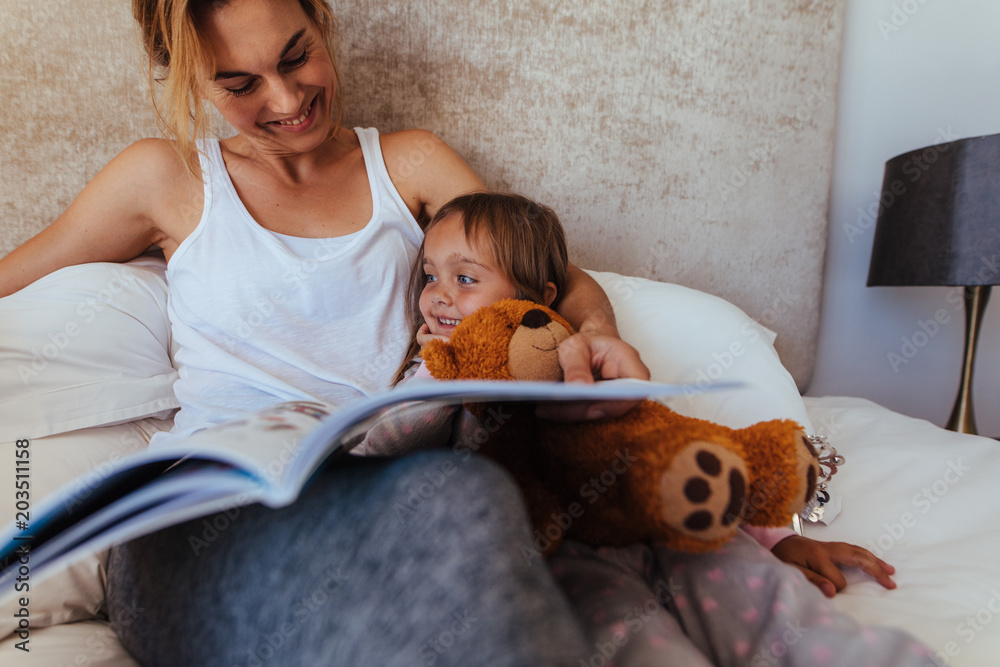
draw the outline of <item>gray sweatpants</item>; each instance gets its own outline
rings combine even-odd
[[[520,548],[530,543],[530,529],[519,493],[511,478],[490,461],[433,450],[398,459],[349,459],[318,472],[296,503],[277,511],[255,505],[175,526],[113,549],[107,583],[110,618],[124,646],[142,665],[248,667],[272,666],[575,665],[588,652],[581,628],[547,568],[525,561]]]

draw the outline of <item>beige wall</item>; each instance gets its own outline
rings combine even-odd
[[[572,259],[581,266],[677,282],[725,297],[779,333],[778,349],[801,386],[810,377],[817,329],[844,0],[720,0],[668,2],[592,0],[504,2],[442,0],[402,3],[363,1],[333,3],[342,20],[342,57],[349,123],[389,130],[415,126],[434,130],[459,151],[492,187],[517,190],[555,206],[567,228]],[[0,0],[0,134],[2,138],[0,256],[52,221],[103,163],[130,141],[155,132],[126,0]]]

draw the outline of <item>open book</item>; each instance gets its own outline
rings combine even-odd
[[[246,417],[198,431],[186,438],[116,461],[96,483],[89,479],[83,494],[79,483],[69,483],[26,511],[18,512],[13,525],[0,533],[0,591],[7,591],[18,572],[18,561],[30,554],[32,579],[39,578],[80,557],[181,522],[257,501],[275,509],[294,502],[304,485],[322,464],[348,452],[387,409],[413,402],[415,408],[430,400],[443,403],[522,401],[586,401],[674,396],[685,392],[685,386],[631,380],[615,380],[588,384],[546,382],[460,381],[413,383],[335,408],[321,403],[297,401],[278,404]],[[733,388],[738,385],[719,383],[706,390]]]

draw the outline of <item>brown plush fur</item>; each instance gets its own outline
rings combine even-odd
[[[466,406],[477,416],[492,409],[493,431],[479,451],[506,466],[522,487],[535,530],[533,547],[549,556],[566,535],[594,545],[622,545],[654,538],[676,549],[700,553],[725,544],[743,522],[758,526],[784,526],[814,493],[818,466],[816,455],[798,424],[788,420],[764,422],[739,430],[677,414],[662,404],[647,400],[618,418],[578,423],[553,422],[534,417],[534,405],[519,403]],[[505,299],[464,319],[447,342],[433,341],[422,354],[431,373],[437,379],[561,380],[556,348],[573,330],[555,311],[531,302]]]

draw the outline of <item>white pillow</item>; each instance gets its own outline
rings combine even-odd
[[[171,421],[151,418],[130,423],[88,429],[30,440],[28,449],[30,466],[30,503],[34,508],[51,492],[77,478],[74,489],[82,499],[106,470],[109,463],[145,449],[154,432],[170,429]],[[9,586],[0,592],[0,639],[17,629],[18,618],[13,615],[20,609],[19,600],[21,596],[28,597],[31,627],[36,628],[93,618],[104,605],[107,550],[83,558],[39,581],[32,577],[29,593],[19,593]],[[0,443],[0,479],[7,483],[15,477],[15,441]]]
[[[783,366],[773,345],[776,334],[759,324],[734,305],[720,298],[682,286],[604,272],[587,271],[606,292],[613,306],[621,338],[638,349],[654,381],[686,385],[685,395],[664,401],[678,413],[711,421],[733,428],[742,428],[757,422],[773,419],[791,419],[803,426],[807,433],[815,433],[801,397],[790,373]],[[701,387],[716,382],[740,381],[748,385],[742,389],[704,393]]]
[[[170,331],[166,311],[165,265],[162,259],[143,257],[127,264],[91,263],[67,267],[46,276],[14,294],[0,299],[0,442],[41,437],[74,430],[129,421],[151,416],[166,417],[178,406],[172,387],[177,375],[169,357]]]

